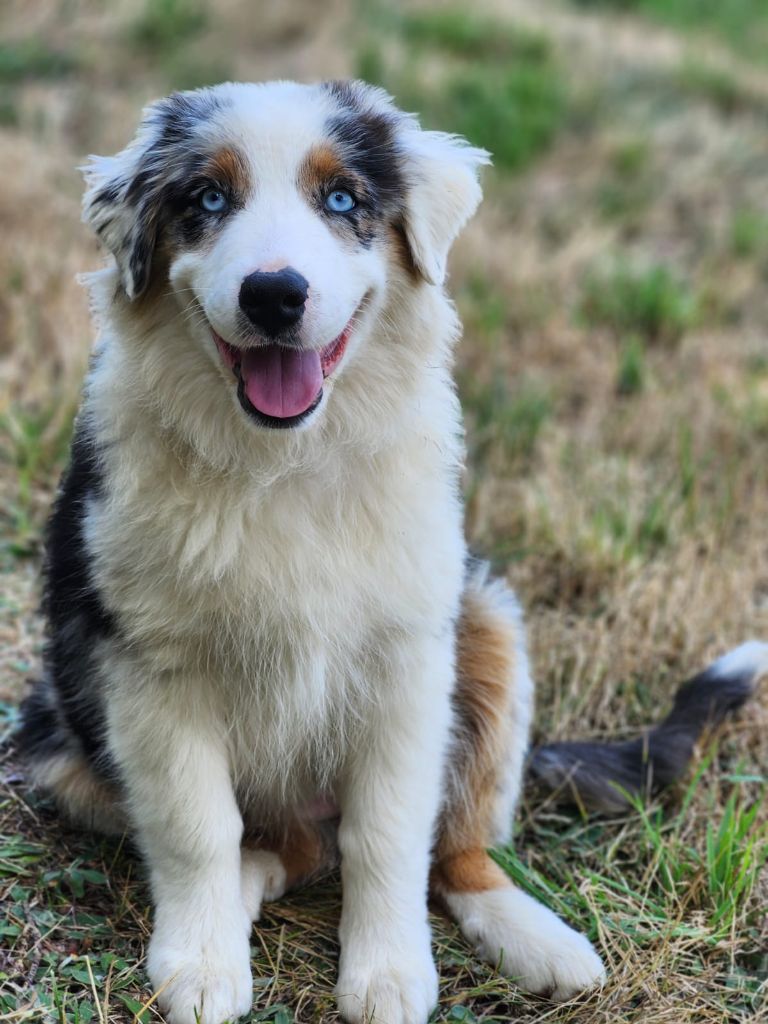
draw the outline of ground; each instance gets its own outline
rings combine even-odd
[[[0,697],[5,725],[0,796],[0,1021],[118,1022],[159,1020],[141,971],[151,915],[142,867],[127,845],[68,831],[28,788],[9,739],[27,679],[39,670],[41,626],[37,613],[41,532],[66,446],[91,336],[86,301],[74,275],[100,264],[96,246],[79,223],[78,165],[88,152],[111,152],[126,143],[141,103],[169,90],[228,78],[331,77],[359,74],[382,83],[430,126],[460,131],[496,154],[483,209],[454,250],[450,279],[466,328],[456,367],[470,442],[466,484],[469,536],[517,589],[528,614],[539,694],[536,737],[625,736],[665,712],[676,683],[731,646],[768,632],[768,9],[762,0],[477,0],[471,5],[221,0],[8,0],[0,13],[0,567]],[[702,748],[681,790],[616,820],[582,819],[526,798],[514,845],[496,855],[515,878],[595,939],[609,966],[605,990],[562,1007],[525,996],[475,959],[450,925],[434,917],[442,996],[434,1021],[713,1023],[768,1020],[768,808],[768,702],[765,685],[746,712]],[[254,1021],[332,1022],[339,891],[334,879],[271,906],[253,935]]]

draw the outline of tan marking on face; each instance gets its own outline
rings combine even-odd
[[[205,165],[203,169],[203,174],[219,185],[229,187],[236,196],[244,196],[250,191],[251,183],[248,165],[242,153],[235,146],[225,146],[216,152]]]
[[[345,167],[339,155],[332,146],[325,144],[318,144],[308,151],[299,170],[299,185],[308,197],[314,197],[324,190],[336,179],[341,177],[350,178],[349,172]]]
[[[474,847],[440,861],[433,870],[431,881],[434,889],[441,894],[479,892],[508,888],[512,883],[505,873],[490,857],[483,847]]]

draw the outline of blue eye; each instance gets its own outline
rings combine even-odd
[[[345,213],[351,211],[357,205],[355,200],[351,193],[345,190],[337,189],[328,194],[324,204],[326,209],[334,213]]]
[[[199,200],[201,207],[208,212],[213,213],[220,213],[226,210],[228,206],[228,202],[226,196],[218,189],[211,187],[204,190],[201,194]]]

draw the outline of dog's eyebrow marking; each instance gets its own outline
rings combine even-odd
[[[352,166],[337,147],[329,143],[321,143],[312,147],[305,156],[298,173],[298,185],[313,206],[321,211],[326,192],[332,187],[348,188],[354,193],[359,205],[343,218],[332,218],[331,223],[332,229],[342,235],[354,235],[363,246],[371,244],[383,212],[374,184]]]
[[[301,165],[298,176],[299,186],[312,197],[322,188],[328,185],[336,179],[350,177],[350,171],[345,165],[339,154],[332,146],[325,144],[318,144],[308,151]]]
[[[353,84],[344,82],[329,82],[324,85],[339,105],[338,113],[330,118],[326,128],[331,139],[338,145],[346,166],[355,174],[364,179],[382,211],[389,214],[398,211],[403,207],[406,189],[402,165],[402,154],[397,139],[396,118],[387,111],[378,110],[365,100]]]
[[[237,196],[241,198],[251,190],[251,177],[247,161],[241,151],[235,146],[228,145],[223,147],[211,156],[202,169],[202,173],[218,184],[229,188]]]

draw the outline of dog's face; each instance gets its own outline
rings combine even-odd
[[[359,83],[330,83],[314,86],[274,83],[262,85],[227,85],[172,96],[149,107],[134,143],[115,158],[95,158],[89,170],[84,216],[116,258],[127,299],[138,304],[149,300],[155,284],[176,294],[191,337],[219,367],[222,383],[252,422],[260,427],[295,427],[313,422],[349,360],[363,358],[377,315],[381,312],[393,273],[409,274],[414,283],[441,287],[449,246],[481,198],[476,170],[488,155],[449,135],[422,131],[413,118],[398,112],[385,93]]]

